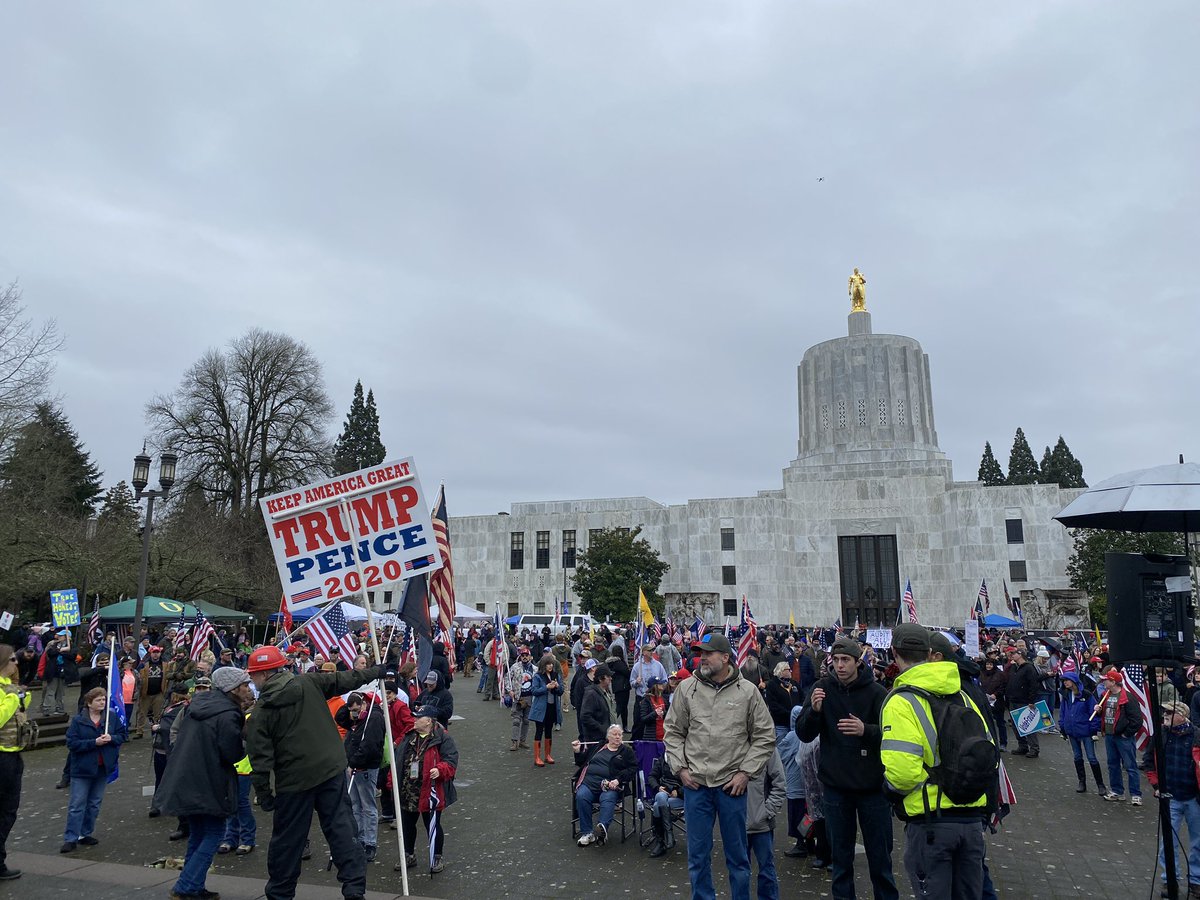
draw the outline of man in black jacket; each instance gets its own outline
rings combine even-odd
[[[441,675],[441,684],[448,688],[453,681],[453,677],[445,651],[444,645],[439,641],[432,644],[432,654],[430,666],[431,670],[436,671]]]
[[[237,810],[237,776],[235,765],[244,756],[243,735],[244,710],[253,702],[248,676],[240,669],[228,668],[215,673],[213,689],[195,694],[181,723],[177,739],[155,798],[155,805],[165,813],[187,819],[191,837],[183,867],[170,895],[173,900],[206,896],[205,878],[225,831],[226,819]]]
[[[353,815],[358,828],[359,841],[363,846],[367,863],[374,860],[377,850],[378,812],[376,801],[378,771],[382,762],[385,737],[384,713],[378,697],[367,701],[362,693],[351,693],[346,703],[351,727],[344,740],[348,767],[351,771],[349,791]]]
[[[1015,711],[1023,706],[1034,707],[1041,693],[1040,678],[1035,666],[1028,662],[1025,648],[1018,646],[1011,646],[1006,649],[1008,677],[1006,695],[1010,709]],[[1025,736],[1017,735],[1018,747],[1012,755],[1025,756],[1029,759],[1037,759],[1040,751],[1039,737],[1036,732]]]
[[[832,673],[817,681],[796,723],[796,733],[805,744],[820,736],[821,752],[818,778],[825,789],[824,804],[826,828],[832,851],[832,897],[855,898],[853,866],[856,832],[861,828],[875,900],[895,900],[899,897],[892,871],[892,812],[883,790],[884,776],[880,750],[881,745],[880,714],[887,693],[861,661],[862,647],[856,640],[843,636],[832,645]]]
[[[606,665],[599,665],[592,672],[593,683],[587,687],[584,693],[579,712],[579,724],[580,740],[584,745],[584,758],[590,757],[605,740],[608,728],[616,721],[615,710],[615,701],[611,694],[612,674]]]

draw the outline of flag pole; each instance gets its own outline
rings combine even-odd
[[[114,666],[116,664],[115,643],[115,635],[113,635],[110,641],[110,651],[108,676],[106,679],[106,704],[104,733],[109,734],[109,722],[112,708],[111,697]]]
[[[409,896],[408,876],[404,845],[404,831],[403,820],[399,813],[402,805],[399,790],[399,765],[396,759],[396,749],[390,714],[385,710],[384,721],[386,738],[392,753],[392,790],[394,807],[397,812],[397,837],[402,879],[402,895]],[[360,590],[368,616],[368,625],[370,640],[377,664],[383,665],[386,661],[381,658],[377,632],[375,624],[373,603],[366,589],[366,583],[356,546],[351,548],[360,583]],[[343,516],[347,533],[354,532],[357,537],[361,537],[361,529],[354,527],[350,506],[345,499],[339,505]]]

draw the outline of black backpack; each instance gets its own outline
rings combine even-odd
[[[997,778],[1000,756],[986,723],[960,691],[953,695],[939,695],[911,685],[896,687],[895,692],[906,692],[925,699],[929,704],[937,734],[937,748],[940,764],[929,770],[928,782],[936,785],[953,804],[964,805],[974,803],[989,793]]]

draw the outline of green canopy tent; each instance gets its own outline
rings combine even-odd
[[[181,615],[191,623],[196,614],[196,607],[192,603],[147,595],[144,599],[143,610],[143,619],[149,623],[177,623]],[[103,624],[131,624],[134,618],[136,598],[104,606],[99,609],[100,619]],[[211,603],[201,603],[201,609],[208,620],[220,623],[250,621],[255,618],[252,614],[222,607]]]

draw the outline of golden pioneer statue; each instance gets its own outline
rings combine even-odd
[[[848,288],[852,303],[852,312],[866,311],[865,300],[865,289],[866,279],[856,266],[848,280]]]

